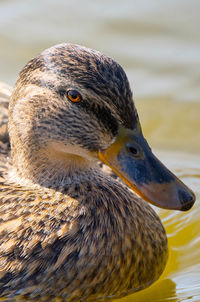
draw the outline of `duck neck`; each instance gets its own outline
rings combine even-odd
[[[16,152],[12,152],[12,159],[13,167],[10,172],[9,177],[14,181],[16,181],[21,184],[33,183],[41,185],[46,187],[53,188],[57,188],[70,183],[74,182],[78,182],[87,175],[92,175],[93,171],[97,169],[97,165],[95,161],[88,157],[84,157],[79,155],[80,154],[67,153],[57,149],[48,145],[48,146],[41,148],[36,149],[31,151],[26,148],[26,152],[23,150]]]

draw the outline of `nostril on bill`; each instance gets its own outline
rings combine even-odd
[[[134,156],[140,155],[139,154],[139,148],[136,146],[132,144],[128,143],[126,145],[128,152],[129,152]]]
[[[193,205],[195,201],[195,198],[192,192],[185,190],[179,190],[178,193],[179,199],[182,205],[181,211],[186,211],[190,209]]]

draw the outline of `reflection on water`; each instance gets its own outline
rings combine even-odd
[[[176,293],[176,283],[169,279],[165,279],[158,282],[151,286],[151,291],[150,289],[146,289],[131,296],[118,300],[116,301],[125,302],[133,302],[131,301],[138,302],[145,302],[149,301],[156,302],[172,301],[175,302],[180,301],[177,296]]]
[[[166,269],[160,280],[148,289],[125,298],[119,301],[150,302],[200,301],[200,241],[199,237],[200,223],[200,156],[200,68],[200,37],[199,33],[200,23],[199,12],[200,4],[198,0],[183,1],[175,0],[161,1],[149,0],[148,5],[145,0],[137,1],[125,0],[95,1],[87,0],[83,1],[47,0],[40,1],[30,0],[0,0],[0,80],[13,84],[19,71],[29,59],[47,47],[62,42],[71,42],[85,45],[99,50],[115,58],[126,70],[129,78],[145,135],[152,146],[166,151],[159,153],[159,158],[189,186],[193,189],[197,196],[197,201],[193,209],[185,213],[155,209],[162,219],[168,235],[170,254]]]

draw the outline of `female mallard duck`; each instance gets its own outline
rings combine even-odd
[[[6,163],[6,155],[1,157],[0,200],[0,296],[4,299],[47,301],[78,301],[120,297],[147,287],[159,277],[165,266],[167,258],[167,241],[164,229],[157,215],[144,199],[163,208],[189,210],[196,199],[191,191],[156,159],[143,136],[127,78],[122,68],[113,60],[96,51],[78,45],[62,44],[46,50],[27,64],[20,74],[10,100],[8,125],[11,147],[11,157]],[[111,168],[126,184],[114,177],[99,165],[99,160]],[[131,189],[137,192],[143,199],[138,197]]]

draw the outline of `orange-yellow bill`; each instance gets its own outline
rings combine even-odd
[[[149,202],[159,207],[169,209],[181,210],[185,211],[191,208],[195,201],[195,194],[180,180],[161,163],[152,152],[142,133],[140,126],[135,130],[130,130],[121,126],[119,129],[118,135],[114,143],[105,150],[99,152],[99,159],[106,164],[126,183],[137,193],[143,198]]]

